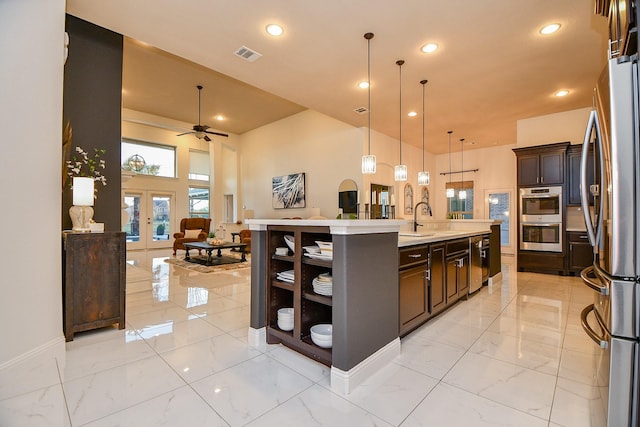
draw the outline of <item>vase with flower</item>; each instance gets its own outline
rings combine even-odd
[[[71,180],[69,181],[73,194],[73,205],[69,210],[70,215],[73,227],[73,231],[82,232],[86,232],[90,231],[90,225],[93,215],[93,206],[96,195],[95,182],[100,182],[104,187],[108,184],[103,172],[106,166],[106,162],[101,158],[107,150],[94,148],[93,156],[91,155],[81,147],[75,146],[75,153],[70,159],[66,161],[66,174]]]

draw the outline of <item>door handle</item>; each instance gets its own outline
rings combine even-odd
[[[588,274],[594,272],[594,266],[589,266],[581,271],[580,276],[583,281],[588,287],[605,296],[609,294],[609,290],[607,286],[603,286],[590,277],[588,277]]]
[[[458,268],[462,268],[464,265],[464,258],[460,258],[456,260],[456,263]]]
[[[581,318],[581,324],[583,329],[592,340],[602,348],[607,349],[609,344],[606,338],[606,334],[603,329],[603,336],[599,336],[590,326],[587,321],[587,317],[589,313],[595,310],[595,306],[592,304],[583,309],[580,316]]]
[[[425,279],[429,281],[431,280],[431,274],[430,269],[426,269],[428,270],[425,270]]]

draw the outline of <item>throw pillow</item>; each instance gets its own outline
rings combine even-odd
[[[183,237],[190,239],[194,239],[198,238],[199,235],[202,230],[200,229],[189,229],[185,230],[185,236]]]

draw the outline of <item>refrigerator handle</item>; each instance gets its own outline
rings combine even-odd
[[[585,133],[582,149],[580,167],[580,189],[581,203],[587,231],[589,238],[590,244],[595,247],[597,246],[599,237],[594,229],[594,224],[590,213],[588,201],[588,194],[589,186],[587,174],[587,168],[589,145],[592,131],[595,127],[597,135],[597,142],[595,143],[600,144],[600,134],[596,110],[591,110]],[[595,227],[599,230],[599,227],[596,223]],[[597,221],[600,217],[598,215]]]
[[[593,304],[591,304],[583,309],[581,313],[581,324],[583,329],[592,340],[602,348],[605,349],[608,347],[608,343],[606,335],[600,336],[594,331],[588,323],[587,316],[596,309]]]
[[[590,288],[596,291],[600,294],[605,296],[609,294],[609,289],[607,286],[603,286],[599,283],[595,281],[599,279],[596,276],[595,280],[587,275],[591,273],[595,274],[594,269],[593,265],[586,268],[581,271],[580,276],[584,283]]]

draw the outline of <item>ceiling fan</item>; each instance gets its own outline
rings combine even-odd
[[[182,133],[176,136],[180,136],[189,134],[193,134],[199,139],[203,139],[209,143],[212,139],[206,134],[210,134],[224,137],[228,137],[228,134],[221,133],[207,130],[210,128],[209,126],[200,124],[200,112],[201,108],[200,105],[201,91],[203,88],[203,86],[199,85],[197,86],[198,92],[198,124],[193,126],[193,130],[191,131]]]

